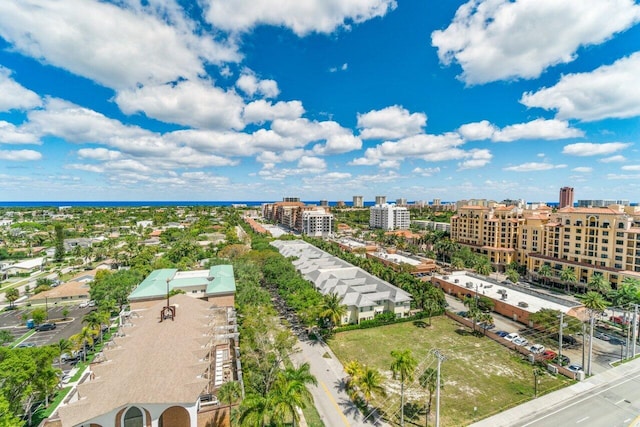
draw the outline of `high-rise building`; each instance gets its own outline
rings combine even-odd
[[[319,205],[323,207],[327,207],[328,205],[328,201],[326,200],[320,200],[319,203]]]
[[[382,205],[386,204],[386,196],[375,196],[375,205]]]
[[[437,206],[441,205],[441,199],[437,198],[434,198],[432,204],[433,206]]]
[[[300,202],[300,198],[298,197],[284,197],[283,200],[283,202]]]
[[[563,187],[560,189],[559,200],[559,208],[569,207],[573,207],[574,195],[574,189],[571,187]]]
[[[364,201],[363,196],[353,196],[353,207],[360,208],[364,207]]]
[[[577,207],[607,207],[613,205],[630,206],[630,200],[614,200],[610,199],[608,200],[577,200]]]
[[[398,230],[409,229],[410,223],[410,215],[409,210],[405,207],[399,207],[394,204],[386,204],[372,206],[370,209],[370,228],[381,228],[387,230]]]
[[[396,199],[396,205],[401,206],[407,206],[407,199],[405,198],[398,198],[400,199]]]

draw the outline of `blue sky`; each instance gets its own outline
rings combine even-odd
[[[482,198],[523,198],[529,201],[557,201],[560,186],[574,186],[576,199],[640,199],[640,5],[631,0],[558,0],[416,1],[370,0],[117,0],[3,0],[0,4],[0,199],[5,201],[56,200],[279,200],[287,195],[309,200],[350,200],[356,194],[371,200],[377,195],[415,200]]]

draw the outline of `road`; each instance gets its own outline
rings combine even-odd
[[[363,416],[351,401],[344,390],[343,381],[346,375],[340,362],[325,343],[302,338],[295,347],[297,351],[291,358],[298,364],[308,362],[311,368],[311,372],[318,381],[318,385],[309,387],[314,399],[314,403],[326,427],[338,427],[387,426],[382,420],[374,421],[375,416],[371,416],[370,419],[365,420]]]
[[[640,413],[640,372],[633,376],[611,385],[607,384],[589,393],[585,396],[577,396],[542,414],[536,414],[523,422],[515,424],[515,426],[529,426],[534,427],[574,425],[578,424],[582,427],[617,426],[628,426]]]

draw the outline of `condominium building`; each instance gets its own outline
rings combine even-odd
[[[302,202],[296,201],[285,201],[268,204],[263,204],[262,211],[263,216],[266,220],[271,221],[284,227],[305,234],[309,234],[315,236],[327,236],[332,233],[333,223],[333,216],[328,211],[328,207],[322,206],[306,205]]]
[[[408,202],[406,198],[398,198],[400,199],[396,199],[396,205],[401,206],[407,206]]]
[[[375,205],[381,205],[386,204],[386,196],[375,196]]]
[[[554,213],[547,206],[534,210],[522,210],[512,207],[500,207],[464,206],[451,220],[451,237],[457,242],[489,257],[496,268],[503,271],[508,264],[514,261],[526,266],[530,273],[535,273],[545,264],[552,268],[552,280],[559,280],[560,272],[565,268],[573,268],[579,283],[588,283],[594,273],[602,274],[614,287],[626,277],[640,278],[640,210],[632,207],[614,206],[603,208],[580,208],[566,207]]]
[[[409,210],[405,207],[399,207],[394,204],[386,204],[372,206],[370,209],[370,228],[380,228],[385,230],[404,229],[408,229],[410,225],[410,215]]]
[[[563,187],[560,189],[559,200],[559,208],[572,207],[573,207],[574,195],[574,189],[571,187]]]
[[[605,207],[613,205],[630,206],[630,200],[611,200],[613,199],[608,200],[604,199],[596,200],[591,200],[588,199],[584,200],[577,200],[577,207]]]
[[[316,237],[323,237],[331,235],[333,231],[333,215],[327,212],[322,208],[313,210],[303,211],[300,217],[301,223],[299,227],[296,227],[304,234]]]
[[[364,207],[364,201],[363,196],[353,196],[353,204],[352,202],[353,207],[357,208],[361,208]]]

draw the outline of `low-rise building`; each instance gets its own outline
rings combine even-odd
[[[286,241],[278,240],[270,243],[277,248],[283,256],[297,258],[293,263],[302,276],[313,284],[316,289],[324,295],[337,294],[341,299],[342,304],[347,305],[347,312],[342,320],[342,324],[355,324],[365,320],[371,320],[377,315],[387,311],[393,313],[399,318],[408,316],[410,312],[410,303],[412,299],[410,294],[336,257],[329,254],[310,244],[300,240]]]

